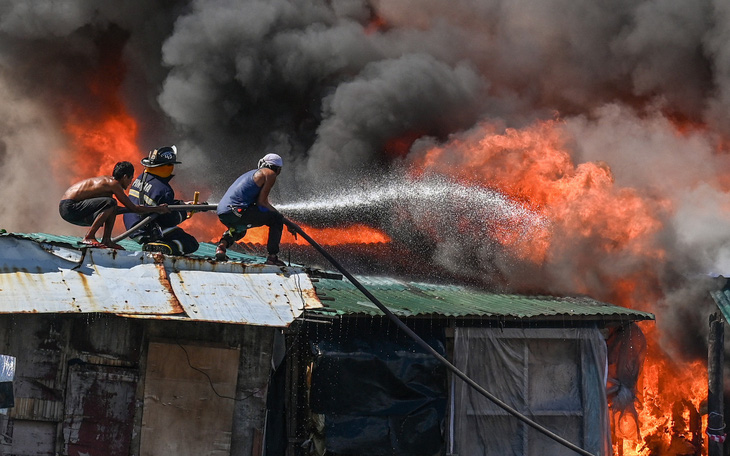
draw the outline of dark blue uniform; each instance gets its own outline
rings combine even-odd
[[[144,245],[144,250],[150,250],[165,251],[146,247],[154,245],[158,246],[165,245],[170,248],[170,253],[174,255],[180,255],[194,252],[198,249],[199,245],[196,239],[177,226],[187,218],[187,212],[181,211],[173,211],[167,214],[161,214],[152,222],[131,234],[131,238]],[[174,198],[174,192],[169,182],[173,176],[164,178],[145,172],[132,183],[129,193],[130,200],[135,204],[142,206],[157,206],[162,204],[175,205],[186,204],[182,201]],[[148,215],[133,213],[125,213],[123,217],[126,229],[130,229]]]

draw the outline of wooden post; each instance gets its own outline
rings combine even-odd
[[[708,358],[708,452],[708,456],[722,456],[724,447],[723,441],[726,432],[723,414],[723,375],[724,353],[724,329],[722,317],[716,313],[709,316]]]

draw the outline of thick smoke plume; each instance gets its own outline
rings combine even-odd
[[[730,128],[730,4],[725,0],[673,1],[531,0],[245,1],[235,0],[98,2],[91,0],[44,1],[0,0],[0,175],[4,198],[0,211],[0,227],[10,231],[79,234],[57,217],[57,199],[77,175],[68,160],[76,153],[66,124],[81,111],[91,118],[105,108],[88,75],[119,81],[119,97],[138,124],[137,141],[141,158],[151,148],[176,143],[183,163],[177,170],[177,187],[203,189],[209,202],[218,199],[233,180],[269,151],[283,155],[286,165],[273,199],[282,205],[320,201],[358,189],[402,188],[405,194],[422,188],[409,183],[442,181],[446,199],[455,184],[477,194],[499,195],[492,203],[461,198],[431,204],[437,223],[425,219],[420,204],[399,204],[399,217],[420,223],[389,223],[388,210],[371,220],[399,240],[427,227],[433,264],[475,280],[497,271],[515,291],[587,293],[609,301],[619,295],[614,284],[628,278],[643,278],[644,288],[631,292],[636,303],[646,296],[645,309],[662,312],[657,324],[671,329],[680,348],[692,331],[704,331],[707,308],[689,318],[686,310],[704,297],[706,274],[727,273],[730,266],[730,181],[727,177]],[[505,226],[500,206],[525,210],[521,229],[532,224],[531,216],[549,220],[538,229],[542,250],[528,254],[511,239],[485,239],[483,226]],[[484,141],[485,135],[507,140],[513,131],[538,131],[548,121],[559,159],[546,170],[524,149]],[[499,169],[524,170],[528,167],[554,184],[561,206],[552,195],[537,203],[525,189],[496,174]],[[589,204],[604,205],[625,200],[627,210],[600,221],[586,214]],[[633,232],[622,228],[628,239],[613,237],[609,229],[625,220],[651,220]],[[586,228],[572,236],[559,229],[563,220],[582,222]],[[298,216],[315,224],[327,214],[298,212]],[[569,195],[565,185],[578,182],[583,190]],[[681,331],[676,316],[693,330]],[[475,214],[486,217],[482,226],[474,219]]]

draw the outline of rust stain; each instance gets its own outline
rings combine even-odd
[[[89,284],[87,275],[79,271],[75,271],[77,273],[87,298],[93,307],[96,308],[97,306],[94,298],[95,296]],[[74,303],[79,311],[81,310],[81,306],[77,304],[74,297]]]
[[[301,292],[306,298],[314,300],[317,302],[321,303],[318,296],[316,292],[313,288],[310,288],[306,289],[302,289]]]
[[[184,310],[175,293],[173,289],[170,281],[169,276],[162,260],[165,258],[161,255],[155,255],[155,265],[158,270],[160,280],[159,281],[162,286],[168,293],[170,297],[169,297],[168,301],[174,310],[174,313],[184,313]]]

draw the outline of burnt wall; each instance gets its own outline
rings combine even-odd
[[[155,397],[145,396],[145,385],[151,384],[148,378],[148,349],[151,343],[170,348],[176,355],[173,368],[183,373],[198,390],[190,395],[198,398],[196,402],[179,405],[180,419],[188,426],[216,400],[232,410],[230,421],[230,454],[237,456],[247,456],[259,452],[264,425],[267,387],[270,373],[272,348],[277,329],[268,327],[121,317],[107,314],[17,314],[0,316],[0,353],[17,358],[13,386],[15,405],[0,420],[4,437],[0,437],[0,452],[39,455],[67,454],[71,450],[83,451],[91,455],[139,455],[145,453],[145,444],[142,440],[145,403],[154,404]],[[227,394],[219,394],[216,374],[226,370],[232,388]],[[227,366],[217,366],[215,360],[206,353],[228,353]],[[159,390],[166,391],[165,378],[156,378]],[[193,445],[181,444],[192,451]],[[180,381],[171,379],[171,387]]]

